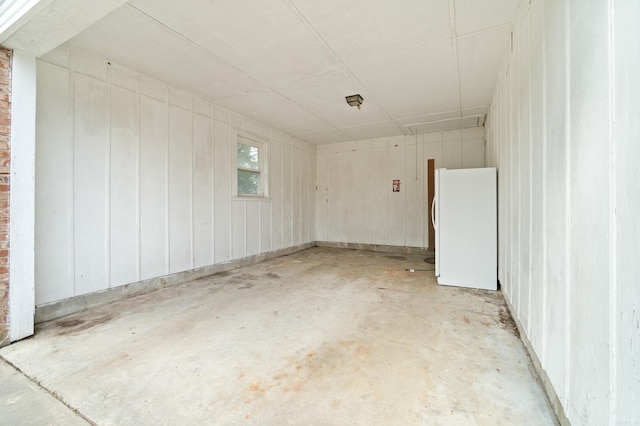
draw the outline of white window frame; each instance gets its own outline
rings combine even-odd
[[[235,133],[232,157],[234,174],[233,179],[233,194],[235,198],[249,200],[262,200],[269,199],[269,146],[267,141],[254,135],[244,132],[236,131]],[[245,170],[238,167],[237,160],[237,148],[238,144],[252,146],[258,148],[258,154],[260,181],[259,194],[238,194],[238,170]],[[257,171],[247,169],[247,171]]]

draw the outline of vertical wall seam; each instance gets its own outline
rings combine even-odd
[[[294,139],[290,139],[291,145],[291,153],[289,169],[290,174],[289,178],[290,186],[289,184],[290,192],[290,230],[291,228],[289,246],[295,245],[295,236],[294,225],[296,221],[295,210],[296,197],[294,184],[294,179],[295,173],[294,169],[296,160],[296,150],[297,150]]]
[[[289,144],[290,150],[290,155],[288,167],[288,179],[289,183],[288,185],[289,191],[288,195],[289,199],[289,215],[290,219],[289,226],[289,239],[287,247],[292,246],[294,239],[294,221],[295,223],[294,214],[294,192],[293,177],[294,173],[293,169],[295,160],[295,149],[293,144]]]
[[[211,263],[212,265],[216,263],[216,189],[216,127],[215,110],[213,104],[209,102],[209,108],[211,137],[209,141],[209,146],[211,149],[211,159],[210,157],[211,164],[211,214],[210,218],[211,222]]]
[[[229,236],[228,240],[229,248],[229,258],[234,259],[233,247],[234,243],[234,222],[236,219],[233,214],[233,208],[235,203],[234,196],[238,195],[234,191],[234,185],[237,185],[237,164],[234,160],[237,150],[237,132],[233,126],[233,117],[229,116],[230,121],[228,127],[226,125],[228,138],[227,147],[227,162],[230,166],[229,180],[228,184],[229,192],[231,196],[230,202],[228,204],[228,211],[230,220],[229,227]]]
[[[106,158],[107,166],[105,187],[106,185],[106,197],[107,207],[105,212],[106,238],[106,260],[106,288],[111,288],[112,284],[111,279],[111,207],[112,200],[111,195],[111,182],[112,176],[111,169],[113,160],[112,159],[112,101],[111,78],[111,73],[112,69],[111,64],[107,61],[107,77],[106,81],[107,99],[107,122],[108,120],[107,135]]]
[[[521,78],[519,71],[520,61],[520,35],[518,31],[515,38],[513,55],[515,64],[515,69],[511,75],[516,86],[513,95],[516,100],[516,112],[512,110],[514,123],[512,123],[512,133],[515,133],[514,142],[517,146],[515,153],[515,167],[512,167],[511,174],[516,174],[517,186],[517,191],[515,195],[517,203],[515,236],[516,240],[514,251],[517,261],[513,263],[519,267],[514,268],[516,276],[512,277],[517,299],[515,304],[518,316],[520,316],[522,311],[522,283],[520,270],[522,235],[522,195],[520,190],[522,183],[521,157],[522,155],[522,143],[520,135],[520,129],[521,121],[519,105],[521,100],[521,94],[520,90]],[[519,21],[515,23],[519,26]],[[520,12],[517,13],[519,18]]]
[[[545,7],[545,2],[540,0],[541,14],[541,28],[542,46],[541,50],[542,58],[542,119],[541,123],[542,129],[542,231],[542,272],[542,331],[540,357],[542,365],[547,365],[546,354],[547,332],[547,300],[548,283],[547,264],[547,162],[547,125],[546,114],[547,90],[546,57],[546,43],[547,39],[546,34]]]
[[[316,169],[313,165],[314,156],[311,151],[311,145],[307,143],[307,161],[308,165],[307,170],[308,179],[307,184],[307,189],[308,197],[307,202],[308,206],[307,210],[308,222],[307,242],[313,241],[312,225],[315,229],[315,223],[312,214],[312,208],[314,205],[311,195],[313,194],[315,198],[315,187],[316,181],[315,176],[312,176],[312,172]]]
[[[533,124],[532,88],[532,42],[531,9],[530,2],[528,6],[527,18],[529,21],[529,37],[528,35],[529,45],[528,54],[529,58],[528,63],[528,77],[527,86],[529,121],[528,131],[529,135],[528,154],[529,158],[529,162],[528,166],[529,170],[529,224],[528,228],[529,236],[528,259],[528,290],[527,323],[527,331],[530,340],[534,340],[532,333],[533,329],[532,308],[533,302],[532,298],[534,281],[533,283],[533,226],[534,216],[533,193]]]
[[[264,203],[265,202],[262,201],[258,202],[258,227],[259,231],[258,236],[258,254],[263,253],[263,243],[262,239],[263,231],[263,226],[267,226],[263,223],[262,215],[263,213]]]
[[[407,157],[407,151],[410,149],[408,143],[408,136],[404,135],[402,137],[402,141],[401,148],[402,146],[403,171],[403,176],[402,176],[400,192],[402,198],[403,216],[403,222],[402,224],[403,228],[402,232],[403,238],[403,245],[407,247],[407,231],[406,226],[408,213],[406,199],[408,187],[408,183],[407,168],[408,164]],[[403,184],[406,187],[402,188]]]
[[[387,210],[387,218],[391,218],[391,203],[392,193],[385,188],[385,192],[387,199],[387,204],[386,202]],[[386,162],[386,168],[387,166],[386,174],[387,178],[385,184],[391,179],[394,178],[390,175],[391,169],[389,162]],[[387,138],[386,148],[387,154],[387,158],[390,158],[391,155],[390,150],[390,140],[391,139]],[[386,240],[385,244],[391,244],[390,237],[390,227],[387,227],[386,230],[387,231]],[[442,133],[441,136],[442,138]]]
[[[273,170],[272,166],[273,162],[273,150],[271,149],[273,145],[273,129],[269,128],[269,136],[267,148],[268,156],[267,187],[268,191],[268,195],[269,201],[267,201],[268,205],[269,217],[269,221],[268,225],[269,229],[269,250],[273,250],[273,224],[274,220],[273,215],[273,193],[271,187]]]
[[[303,142],[306,167],[303,167],[303,171],[305,178],[305,185],[302,186],[302,194],[307,193],[306,199],[305,208],[303,215],[305,226],[302,227],[307,229],[304,236],[302,239],[301,243],[305,243],[309,242],[310,238],[309,230],[310,228],[310,195],[310,184],[311,180],[310,173],[311,169],[310,160],[310,155],[309,148],[306,142]]]
[[[309,180],[309,156],[307,152],[307,148],[304,144],[304,142],[299,142],[303,145],[300,148],[300,242],[297,244],[303,244],[307,242],[309,229],[308,222],[309,200],[306,200],[306,206],[304,206],[304,193],[309,191],[305,186],[308,186]],[[303,158],[306,165],[306,167],[302,167]],[[303,232],[306,226],[308,232]]]
[[[280,144],[281,145],[279,162],[280,162],[281,177],[280,182],[280,193],[281,199],[280,218],[281,228],[280,226],[281,240],[281,248],[285,248],[284,233],[285,226],[284,219],[284,196],[285,198],[284,189],[285,174],[284,163],[284,157],[285,145],[284,141],[286,135],[282,134]]]
[[[523,196],[521,191],[522,185],[522,177],[523,171],[521,167],[523,151],[523,141],[521,136],[522,116],[519,106],[522,101],[522,96],[520,86],[522,83],[522,76],[520,75],[521,57],[522,53],[520,47],[520,32],[517,37],[518,45],[516,51],[516,60],[517,64],[516,69],[517,80],[516,95],[518,99],[516,117],[517,122],[516,129],[516,140],[518,145],[517,150],[517,175],[518,185],[517,198],[518,202],[517,219],[517,243],[516,247],[517,255],[517,261],[519,266],[516,270],[517,274],[517,289],[518,297],[517,304],[518,316],[522,314],[523,305],[522,301],[523,297],[522,283],[523,283],[520,263],[522,258],[522,253],[523,201]]]
[[[563,403],[565,412],[568,412],[571,391],[570,387],[571,355],[571,326],[571,264],[570,260],[571,252],[571,173],[570,171],[571,167],[571,130],[570,126],[571,110],[571,57],[570,6],[568,2],[565,3],[565,56],[566,60],[565,81],[565,98],[566,102],[565,107],[566,114],[565,133],[565,149],[566,157],[565,180],[566,187],[565,224],[565,243],[566,247],[565,268],[565,281],[566,285],[565,302],[565,378],[565,397]]]
[[[137,262],[136,269],[138,282],[142,279],[142,242],[141,219],[141,200],[142,194],[141,194],[142,154],[141,131],[141,115],[140,110],[141,106],[140,99],[140,76],[137,74],[135,79],[136,85],[136,120],[137,158],[136,164],[137,168],[136,173],[136,223],[137,235],[136,244]]]
[[[190,211],[190,265],[192,270],[195,266],[195,254],[194,237],[195,233],[194,222],[194,203],[195,199],[194,194],[194,161],[195,151],[194,147],[195,143],[194,114],[194,100],[193,96],[190,96],[191,104],[190,114],[191,124],[191,136],[190,141],[191,147],[189,167],[190,167],[190,205],[189,203]]]
[[[296,193],[296,204],[298,208],[298,213],[296,221],[298,222],[297,231],[299,240],[291,242],[295,245],[298,244],[302,241],[302,183],[302,169],[301,164],[303,155],[302,154],[302,149],[297,145],[296,150],[298,154],[294,166],[298,171],[296,174],[298,178],[298,187]]]
[[[505,205],[506,215],[504,244],[505,242],[505,291],[515,307],[512,291],[513,252],[512,248],[513,230],[513,199],[512,195],[513,177],[512,173],[514,142],[512,135],[513,120],[512,103],[514,102],[512,93],[512,72],[510,71],[505,81],[506,90],[505,93],[505,102],[503,106],[504,116],[504,133],[505,139],[504,154],[503,152],[505,168],[504,180],[505,188]],[[511,53],[509,59],[509,67],[511,70],[511,63],[513,54]]]
[[[424,137],[421,133],[418,138],[420,138],[421,150],[420,160],[423,168],[422,178],[421,176],[422,182],[420,190],[421,196],[423,197],[421,218],[422,226],[422,232],[421,239],[423,248],[428,248],[428,232],[429,226],[427,220],[427,216],[430,210],[428,199],[428,191],[427,187],[428,173],[428,160],[425,156]],[[418,135],[416,131],[416,143],[417,145]]]
[[[512,173],[514,142],[512,135],[513,131],[513,122],[512,103],[514,102],[512,93],[512,74],[511,65],[513,53],[509,53],[508,63],[509,69],[508,74],[505,78],[505,95],[504,104],[502,108],[505,116],[504,123],[504,133],[505,141],[503,157],[505,168],[504,178],[505,192],[505,234],[504,238],[505,250],[505,280],[504,284],[506,294],[510,299],[515,308],[515,301],[513,300],[512,287],[513,253],[512,247],[513,231],[513,204],[512,195],[513,178]]]
[[[293,242],[294,245],[300,244],[302,241],[302,227],[303,229],[302,216],[302,164],[303,152],[300,146],[296,147],[298,154],[298,160],[295,166],[298,170],[297,176],[298,178],[298,190],[296,195],[298,199],[296,203],[298,206],[298,219],[297,217],[298,225],[298,241]]]
[[[616,171],[615,126],[616,89],[615,84],[615,61],[616,57],[615,46],[614,17],[615,8],[612,0],[608,0],[608,40],[609,102],[609,145],[610,159],[609,164],[610,168],[609,187],[610,197],[609,204],[609,226],[610,230],[609,239],[609,309],[609,351],[610,357],[609,376],[610,424],[616,424],[617,418],[617,299],[617,247],[616,243],[617,235],[616,212],[617,201],[616,182]]]
[[[309,146],[305,142],[304,149],[305,147],[304,153],[306,161],[305,173],[306,179],[306,185],[303,186],[303,190],[308,194],[306,198],[306,207],[304,217],[306,225],[306,234],[302,240],[302,243],[307,243],[310,239],[310,232],[309,234],[311,220],[310,219],[310,189],[311,175],[310,177],[311,170],[310,157]]]
[[[169,274],[171,271],[171,264],[170,249],[171,237],[170,214],[170,200],[171,196],[170,191],[170,163],[169,159],[170,149],[170,128],[171,130],[170,117],[169,88],[165,85],[165,114],[166,120],[165,153],[165,228],[166,232],[165,237],[165,274]]]
[[[71,161],[72,165],[71,170],[71,235],[71,253],[72,271],[73,296],[77,296],[76,261],[75,245],[76,237],[75,223],[76,219],[76,190],[75,186],[76,170],[76,139],[75,124],[76,120],[75,95],[75,50],[69,50],[68,64],[69,64],[69,83],[71,114]]]
[[[510,158],[509,169],[510,193],[509,195],[510,207],[510,224],[509,235],[510,257],[511,259],[509,271],[509,293],[514,307],[519,310],[518,300],[516,298],[518,297],[516,285],[516,276],[514,272],[515,268],[517,255],[517,248],[515,242],[518,224],[517,220],[518,208],[515,204],[517,200],[514,187],[519,184],[515,171],[515,164],[517,157],[517,153],[518,141],[515,134],[515,130],[517,121],[517,114],[513,111],[517,102],[517,92],[514,88],[516,77],[516,67],[512,66],[512,71],[510,72],[509,87],[510,93],[509,116],[509,128],[510,139],[509,154]],[[511,53],[512,64],[517,66],[515,53]]]

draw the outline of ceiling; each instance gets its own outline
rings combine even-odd
[[[315,144],[321,144],[405,134],[433,129],[467,126],[484,121],[475,117],[486,113],[497,78],[497,74],[510,40],[511,26],[515,16],[517,0],[180,0],[152,0],[110,1],[103,2],[103,16],[84,26],[77,23],[78,30],[66,43],[191,92],[215,103]],[[364,100],[361,110],[347,105],[344,96],[360,93]],[[8,45],[26,35],[17,31],[3,43]],[[57,11],[74,0],[48,0],[57,4]],[[52,9],[51,5],[31,20],[41,19]]]

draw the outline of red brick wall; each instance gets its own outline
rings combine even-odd
[[[9,201],[10,179],[10,124],[11,102],[11,51],[0,46],[0,347],[9,344],[9,260]]]

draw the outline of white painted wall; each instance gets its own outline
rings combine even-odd
[[[33,55],[14,49],[12,58],[11,141],[11,156],[10,221],[10,249],[9,272],[10,279],[9,294],[9,337],[12,342],[32,335],[34,330],[34,228],[35,154],[36,144],[34,126],[36,118],[36,60]]]
[[[355,243],[417,247],[427,247],[428,241],[427,159],[434,158],[436,168],[468,168],[484,166],[484,127],[409,136],[400,136],[317,146],[316,236],[318,241]],[[392,182],[395,178],[401,181],[400,192],[392,193]]]
[[[156,277],[314,241],[315,197],[311,196],[315,182],[315,147],[163,84],[76,50],[71,51],[61,48],[38,60],[37,101],[36,246],[36,305],[46,303]],[[236,176],[233,162],[234,136],[238,130],[257,135],[270,145],[270,200],[247,200],[232,197],[232,180]]]
[[[588,0],[521,0],[512,53],[508,54],[495,91],[487,132],[489,164],[499,168],[499,276],[503,289],[557,394],[570,422],[575,425],[636,424],[640,419],[640,218],[640,143],[640,121],[636,118],[640,107],[640,27],[640,3],[633,0],[612,1]]]

